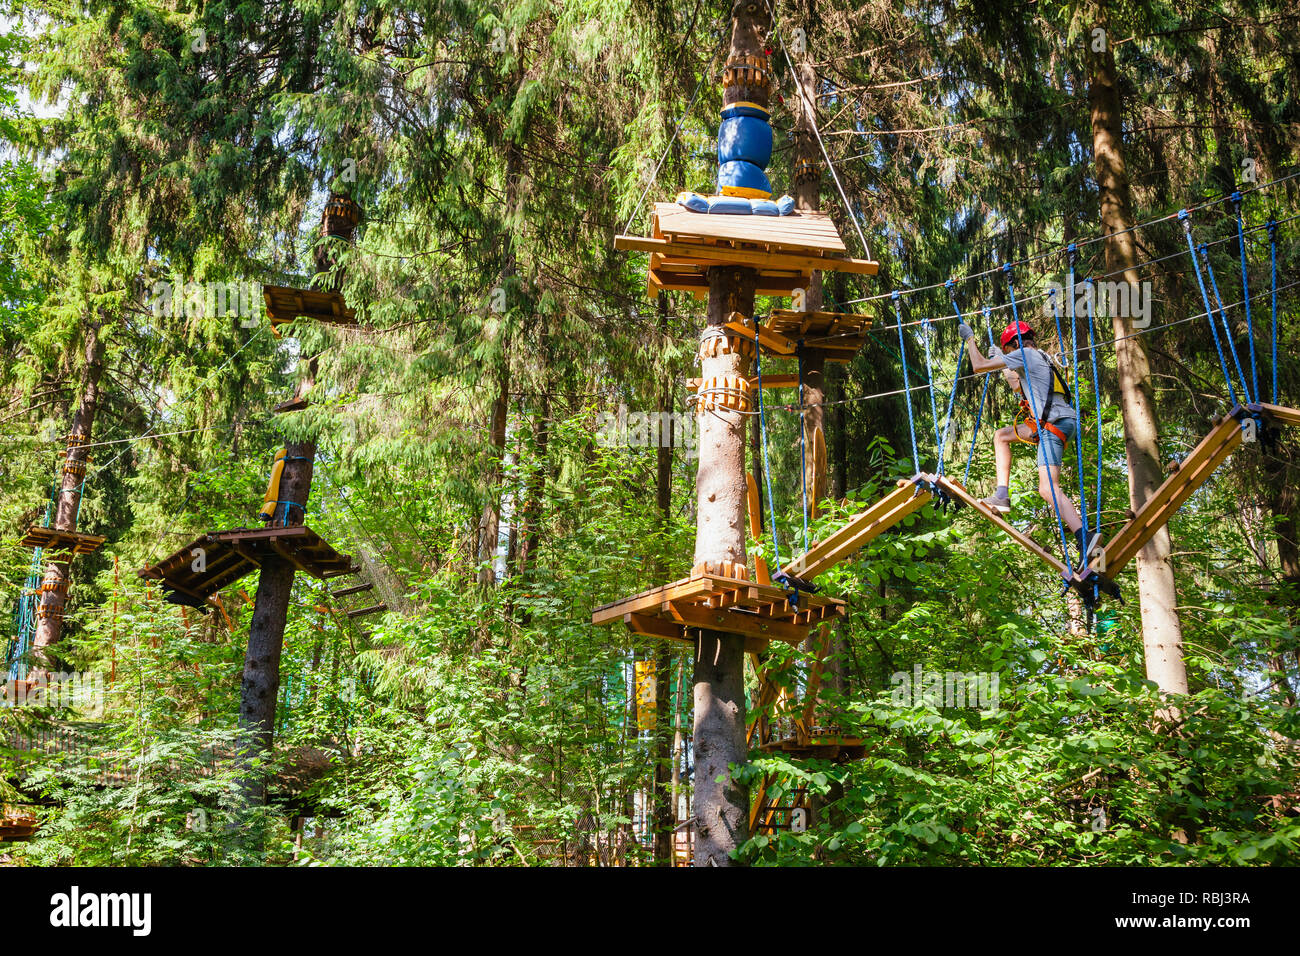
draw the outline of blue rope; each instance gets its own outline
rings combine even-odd
[[[1205,308],[1207,319],[1210,325],[1220,364],[1233,404],[1238,404],[1233,383],[1223,351],[1208,294],[1202,274],[1191,231],[1190,215],[1187,209],[1181,209],[1178,215],[1183,225],[1190,257],[1192,261]]]
[[[944,475],[944,453],[947,441],[950,434],[953,422],[953,412],[956,392],[958,388],[961,365],[964,355],[964,342],[959,342],[956,359],[953,371],[953,382],[948,401],[945,419],[945,426],[938,444],[937,475]],[[963,320],[962,314],[954,298],[950,300],[959,322]],[[948,289],[951,297],[954,281],[950,278],[945,284]],[[933,387],[931,393],[933,397]]]
[[[1103,432],[1101,416],[1101,396],[1097,357],[1097,346],[1093,303],[1095,295],[1095,283],[1091,277],[1085,281],[1085,285],[1091,286],[1085,299],[1087,308],[1089,328],[1089,338],[1095,407],[1097,438],[1097,454],[1095,499],[1096,515],[1093,526],[1096,531],[1100,532],[1103,506],[1102,492],[1103,464]]]
[[[927,317],[922,319],[922,331],[921,336],[923,340],[926,362],[927,390],[931,407],[934,427],[937,453],[941,455],[942,440],[940,434],[940,424],[938,416],[933,383],[933,371],[930,346],[930,339],[932,331],[931,320]]]
[[[907,411],[912,451],[913,467],[913,473],[919,472],[919,458],[917,450],[916,434],[910,396],[910,386],[903,331],[899,292],[895,289],[891,295],[896,314],[900,353],[902,360],[904,383],[904,400]]]
[[[773,500],[768,452],[768,443],[763,396],[761,361],[762,347],[755,337],[756,366],[761,442],[765,486],[771,530],[773,552],[775,565],[779,569],[781,564],[779,554],[779,544],[777,536],[776,521]]]
[[[1241,380],[1242,387],[1247,403],[1251,401],[1251,392],[1247,385],[1245,376],[1227,318],[1223,299],[1219,291],[1209,255],[1208,248],[1204,243],[1198,247],[1204,259],[1206,271],[1218,308],[1219,317],[1224,329],[1226,347],[1233,360],[1234,365]]]
[[[981,395],[980,403],[975,423],[963,481],[963,487],[969,487],[969,475],[981,423],[991,373],[985,375]],[[992,330],[988,325],[990,311],[989,306],[984,306],[983,313],[991,347],[994,345]]]
[[[800,430],[800,450],[803,530],[804,548],[805,552],[809,550],[809,514],[806,460],[806,429],[804,399],[803,344],[802,339],[798,344],[796,354],[798,367]]]
[[[1079,419],[1079,433],[1076,437],[1076,457],[1080,498],[1079,507],[1084,548],[1084,552],[1080,558],[1081,565],[1086,567],[1088,562],[1086,550],[1090,540],[1083,455],[1082,419],[1078,354],[1077,315],[1077,306],[1075,294],[1075,261],[1078,247],[1072,243],[1068,247],[1068,288],[1071,337],[1071,361],[1074,377],[1073,388]],[[1058,341],[1063,342],[1060,338],[1060,318],[1054,295],[1052,295],[1052,303],[1058,329]]]
[[[34,637],[36,625],[36,609],[39,604],[43,561],[43,547],[34,547],[27,575],[15,609],[15,635],[6,646],[6,661],[8,681],[25,680],[28,670],[28,657]],[[43,521],[44,528],[50,528],[54,504],[58,493],[58,482],[53,482]]]
[[[1017,302],[1012,281],[1012,268],[1010,263],[1004,263],[1003,270],[1006,275],[1009,295],[1013,313],[1013,321],[1020,352],[1023,374],[1023,391],[1027,393],[1035,420],[1040,420],[1030,379],[1023,339],[1020,330]],[[1061,515],[1054,482],[1049,467],[1047,472],[1052,501],[1058,522],[1058,526],[1065,563],[1071,577],[1073,576],[1073,567],[1069,552],[1066,531]],[[1040,442],[1043,440],[1040,434]]]
[[[1239,247],[1242,281],[1242,292],[1247,324],[1251,366],[1251,381],[1255,402],[1259,401],[1256,354],[1247,268],[1247,257],[1242,214],[1242,196],[1240,192],[1235,192],[1230,196],[1235,208]]]
[[[1270,218],[1267,224],[1270,246],[1271,278],[1272,350],[1272,372],[1273,380],[1272,403],[1277,404],[1279,395],[1278,382],[1278,334],[1277,285],[1277,254],[1276,235],[1278,224],[1276,219]]]

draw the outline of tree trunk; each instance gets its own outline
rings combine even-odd
[[[100,396],[100,383],[103,372],[104,343],[99,335],[104,319],[102,314],[87,322],[83,352],[84,364],[81,377],[79,405],[72,417],[60,487],[53,511],[51,527],[64,531],[76,531],[83,488],[90,456],[85,446],[90,441]],[[33,677],[46,672],[55,665],[55,654],[51,649],[61,641],[64,612],[66,608],[71,556],[64,553],[59,559],[51,561],[43,578],[32,649]]]
[[[260,806],[266,803],[265,775],[252,767],[254,761],[271,753],[274,737],[274,725],[280,680],[280,663],[295,566],[284,558],[274,557],[263,561],[260,571],[241,684],[240,727],[243,738],[241,760],[244,773],[240,788],[246,806]],[[283,517],[282,526],[299,526],[303,524],[313,474],[316,445],[310,441],[285,445],[287,452],[279,488],[281,501],[294,502],[301,507],[281,506],[275,515]]]
[[[498,390],[491,409],[489,426],[490,456],[485,506],[480,521],[477,559],[479,564],[478,580],[481,585],[490,586],[496,582],[495,561],[499,543],[502,483],[505,473],[504,466],[510,386],[510,372],[509,331],[502,335],[502,350],[497,371]],[[521,202],[522,157],[519,146],[512,142],[505,142],[505,181],[507,214],[505,218],[508,226],[517,221],[515,206]],[[516,293],[513,281],[518,277],[513,228],[508,228],[505,238],[499,288],[506,311],[501,314],[500,321],[505,324],[509,310],[516,305],[509,298]],[[491,308],[496,308],[497,296],[494,292]]]
[[[695,866],[733,866],[732,854],[748,837],[749,790],[730,775],[729,764],[746,764],[746,704],[743,678],[744,640],[741,636],[702,628],[698,634],[694,669],[695,839]],[[729,562],[746,566],[745,416],[736,411],[718,408],[698,413],[697,530],[694,565]],[[752,317],[757,276],[753,269],[715,266],[709,270],[708,328],[700,346],[702,379],[748,377],[749,361],[735,338],[724,352],[720,345],[727,340],[720,333],[732,311]],[[737,3],[733,8],[730,60],[763,55],[763,39],[768,25],[767,8],[759,3]],[[741,82],[724,89],[724,104],[750,102],[767,107],[768,86]]]
[[[1089,100],[1102,229],[1105,235],[1105,270],[1112,275],[1120,274],[1135,290],[1139,280],[1130,191],[1122,139],[1122,106],[1109,35],[1103,51],[1090,51]],[[1169,536],[1167,527],[1161,527],[1137,556],[1137,573],[1147,676],[1165,693],[1186,694],[1188,689]],[[1114,315],[1112,321],[1125,430],[1131,509],[1137,512],[1163,481],[1159,455],[1158,428],[1145,341],[1133,333],[1130,317]],[[1104,5],[1097,6],[1098,21],[1104,23]]]

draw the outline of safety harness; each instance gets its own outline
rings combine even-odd
[[[1032,415],[1031,405],[1024,395],[1024,388],[1029,379],[1029,371],[1027,366],[1023,369],[1024,381],[1020,384],[1021,397],[1013,434],[1016,440],[1029,444],[1037,445],[1039,441],[1039,427],[1045,428],[1064,443],[1068,442],[1067,436],[1048,420],[1056,395],[1062,394],[1071,408],[1075,407],[1073,395],[1063,375],[1056,365],[1043,350],[1036,348],[1031,350],[1036,352],[1051,369],[1053,380],[1053,385],[1049,392],[1039,419],[1035,420]],[[1021,438],[1019,431],[1019,424],[1026,424],[1032,433],[1029,438]]]

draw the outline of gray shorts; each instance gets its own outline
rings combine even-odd
[[[1040,427],[1038,433],[1039,437],[1037,459],[1039,466],[1055,465],[1059,467],[1062,463],[1064,452],[1064,442],[1056,435],[1047,429]],[[1056,420],[1050,423],[1071,441],[1077,434],[1078,422],[1077,417],[1070,417]]]

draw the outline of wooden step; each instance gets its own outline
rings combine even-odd
[[[388,610],[387,605],[382,603],[371,605],[371,606],[350,610],[346,612],[348,618],[352,619],[374,613]]]
[[[340,597],[373,589],[373,583],[368,582],[352,586],[335,591],[330,592],[332,597]]]

